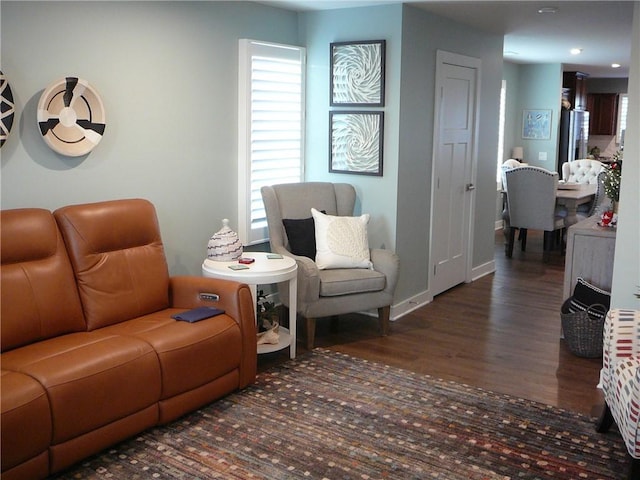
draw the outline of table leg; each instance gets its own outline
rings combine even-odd
[[[578,206],[576,202],[565,202],[565,206],[567,210],[567,216],[565,222],[565,226],[568,227],[578,222],[577,213],[577,206]]]
[[[255,284],[251,284],[249,285],[253,302],[254,312],[254,318],[257,325],[257,285]]]
[[[291,337],[290,352],[290,358],[294,359],[296,355],[296,345],[297,309],[297,275],[292,278],[289,281],[289,329]]]

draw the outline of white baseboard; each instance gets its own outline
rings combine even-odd
[[[495,260],[490,261],[485,263],[472,269],[472,281],[478,280],[480,278],[487,275],[491,274],[495,272]]]
[[[397,304],[391,306],[391,312],[390,319],[394,321],[411,312],[433,301],[433,298],[427,290]]]
[[[391,305],[390,318],[391,321],[395,321],[407,314],[431,302],[433,299],[427,291],[426,291],[405,300],[398,304]],[[377,309],[357,312],[361,314],[373,317],[377,317]]]
[[[427,290],[397,304],[391,305],[391,320],[396,320],[409,313],[433,301],[433,297],[428,290]],[[478,280],[478,279],[495,272],[495,260],[490,261],[485,263],[472,269],[472,281]]]

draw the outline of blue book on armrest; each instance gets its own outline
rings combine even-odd
[[[200,307],[190,310],[173,315],[172,314],[172,318],[182,321],[186,321],[191,323],[195,322],[218,315],[222,314],[226,311],[218,308],[212,307],[203,306],[205,307]]]

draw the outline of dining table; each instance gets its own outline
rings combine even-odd
[[[565,207],[567,211],[565,222],[566,228],[578,222],[577,210],[580,205],[586,204],[594,200],[597,189],[597,184],[559,184],[556,194],[556,205]]]

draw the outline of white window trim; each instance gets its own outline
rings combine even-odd
[[[501,167],[504,162],[504,144],[505,134],[506,112],[506,103],[507,81],[503,79],[501,84],[501,88],[499,108],[499,129],[498,142],[497,161],[496,176],[497,190],[499,191],[503,188],[502,183]]]
[[[251,221],[251,193],[252,187],[251,166],[251,66],[252,56],[261,52],[267,54],[277,51],[284,53],[288,51],[300,60],[302,69],[302,87],[300,163],[300,182],[304,177],[304,134],[305,92],[306,50],[302,47],[263,42],[247,39],[239,39],[239,75],[238,98],[238,235],[244,246],[268,241],[268,228],[252,228]]]
[[[618,115],[617,122],[617,126],[616,143],[619,145],[623,144],[623,133],[626,129],[626,121],[628,113],[628,94],[624,93],[619,95]]]

